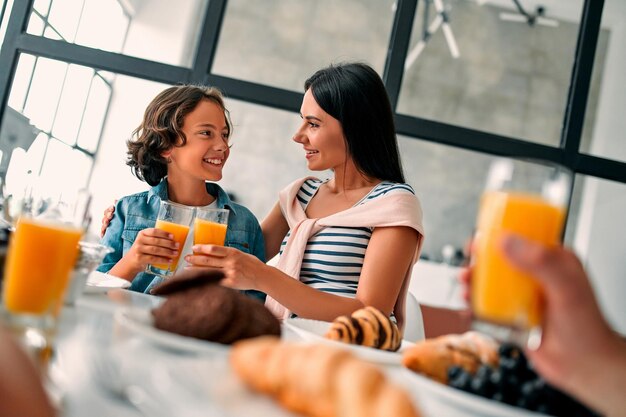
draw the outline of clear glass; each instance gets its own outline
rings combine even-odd
[[[37,2],[34,9],[45,18],[45,30],[43,36],[89,47],[169,64],[188,67],[192,65],[208,1],[204,0],[187,0],[180,2],[163,0],[121,1],[115,0],[52,0],[48,15],[46,2]],[[41,37],[41,25],[29,26],[27,32]],[[35,18],[36,12],[32,13],[31,20]]]
[[[84,231],[89,195],[84,192],[77,192],[72,195],[65,193],[57,200],[41,200],[40,210],[41,214],[34,216],[21,216],[12,235],[6,260],[2,296],[2,313],[5,324],[32,354],[43,361],[48,358],[52,348],[58,319],[72,269],[78,256],[78,243]],[[47,190],[41,190],[40,195],[46,194]]]
[[[20,54],[15,74],[12,85],[8,103],[10,107],[18,111],[23,111],[26,97],[30,84],[36,60],[34,56],[26,54]]]
[[[619,0],[606,0],[604,4],[600,35],[593,66],[591,90],[586,110],[581,151],[592,155],[626,162],[626,142],[623,138],[626,130],[626,120],[623,109],[626,109],[626,51],[624,47],[626,40],[626,33],[623,22],[626,21],[626,2]],[[589,123],[590,118],[594,123]]]
[[[534,278],[511,265],[502,252],[499,242],[504,233],[513,233],[548,247],[560,244],[563,232],[572,180],[572,172],[559,165],[536,161],[503,159],[497,159],[491,164],[480,206],[474,243],[474,264],[471,289],[471,299],[474,316],[473,327],[504,341],[513,342],[523,346],[537,347],[541,340],[541,326],[543,314],[543,299],[541,287]]]
[[[199,244],[210,244],[223,246],[225,242],[229,214],[229,210],[225,209],[211,208],[206,208],[198,207],[196,210],[194,224],[194,245]]]
[[[86,105],[84,107],[84,113],[80,122],[80,130],[78,134],[77,144],[81,147],[91,152],[95,152],[99,142],[100,136],[112,93],[111,88],[101,77],[97,76],[92,78]]]
[[[146,266],[146,272],[155,275],[165,278],[169,277],[174,274],[178,266],[179,259],[185,244],[194,216],[195,211],[194,207],[187,206],[169,201],[161,200],[155,227],[157,229],[163,230],[172,234],[174,240],[179,244],[178,255],[171,263],[165,264],[150,264]]]
[[[262,8],[255,0],[228,0],[212,73],[301,92],[305,80],[317,70],[332,63],[355,60],[368,62],[380,75],[383,71],[394,14],[394,0],[319,0],[315,1],[297,0],[264,0]]]
[[[76,139],[87,97],[94,72],[91,68],[70,64],[68,69],[67,74],[58,106],[57,113],[52,130],[52,135],[69,145],[75,145]]]
[[[579,0],[553,2],[545,5],[543,17],[532,26],[525,21],[512,2],[491,2],[456,0],[445,0],[445,9],[450,23],[437,26],[427,41],[423,42],[425,5],[430,5],[426,29],[440,16],[434,3],[419,2],[406,61],[398,109],[400,113],[553,146],[559,145],[569,87],[583,1]],[[521,2],[528,12],[533,14],[538,12],[530,2]],[[453,58],[454,44],[458,49],[458,58]],[[445,27],[451,29],[446,37]]]
[[[86,285],[89,274],[97,268],[107,254],[113,252],[112,248],[97,243],[85,242],[81,241],[79,244],[79,254],[71,274],[69,286],[65,296],[64,303],[70,306],[74,305],[75,301],[81,296]]]
[[[63,62],[44,58],[38,58],[33,75],[24,110],[24,115],[39,129],[49,131],[52,126],[60,96],[63,87],[68,64]]]

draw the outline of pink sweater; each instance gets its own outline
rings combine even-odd
[[[295,181],[283,189],[279,194],[279,199],[281,210],[290,227],[291,235],[278,261],[277,268],[295,279],[299,279],[300,271],[305,249],[309,238],[325,227],[373,227],[405,226],[415,229],[419,234],[418,244],[411,265],[407,271],[397,300],[394,307],[394,314],[401,330],[403,329],[405,318],[405,302],[413,265],[418,260],[424,237],[422,222],[422,211],[418,198],[408,193],[396,193],[381,196],[368,202],[350,208],[323,218],[308,218],[302,206],[296,198],[298,192],[304,181],[312,177],[306,177]],[[271,297],[266,298],[266,306],[280,319],[288,318],[291,312]]]

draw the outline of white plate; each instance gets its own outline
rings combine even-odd
[[[129,281],[105,273],[94,271],[89,274],[84,292],[86,293],[103,292],[112,289],[122,288],[121,289],[129,288],[131,284]]]
[[[181,352],[205,354],[208,353],[225,353],[230,347],[225,345],[163,331],[158,329],[153,326],[153,318],[150,310],[130,309],[123,309],[116,312],[114,318],[115,324],[119,326],[127,334],[118,334],[115,336],[139,336],[147,340],[160,347]]]
[[[395,382],[405,388],[416,401],[427,416],[444,416],[454,417],[458,416],[505,417],[539,417],[545,415],[491,400],[453,388],[435,381],[402,367],[387,369],[387,375]]]
[[[297,318],[284,319],[283,324],[286,328],[299,336],[303,340],[327,343],[348,349],[361,358],[374,363],[386,365],[401,365],[402,352],[415,344],[404,340],[402,342],[400,348],[397,352],[391,352],[368,347],[350,344],[336,341],[323,337],[332,323],[327,322]]]

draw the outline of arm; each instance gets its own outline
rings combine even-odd
[[[262,222],[261,227],[265,243],[265,257],[266,261],[271,259],[279,253],[281,243],[289,230],[288,224],[282,213],[278,201]]]
[[[233,249],[210,245],[201,245],[194,247],[194,251],[198,251],[207,256],[190,256],[186,259],[194,265],[221,268],[226,276],[223,284],[240,289],[257,289],[271,296],[286,307],[301,317],[327,321],[331,321],[340,315],[348,314],[368,304],[378,308],[387,314],[391,313],[407,270],[412,262],[418,240],[418,233],[412,229],[404,227],[375,228],[366,253],[355,299],[334,295],[311,288],[277,269],[259,262],[253,257]]]
[[[581,263],[573,252],[562,248],[549,249],[531,242],[512,236],[506,236],[502,243],[502,248],[508,259],[519,268],[529,273],[539,281],[544,289],[545,303],[542,343],[537,350],[527,352],[538,373],[556,386],[573,395],[591,407],[609,416],[621,415],[626,407],[626,400],[622,392],[626,384],[626,344],[610,328],[601,313],[589,281]]]

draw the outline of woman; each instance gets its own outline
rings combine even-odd
[[[152,186],[151,190],[124,197],[116,203],[115,214],[101,242],[113,248],[114,252],[106,256],[98,270],[129,280],[133,291],[147,292],[162,280],[144,272],[147,264],[171,262],[179,252],[183,254],[190,252],[192,233],[188,238],[184,248],[178,246],[167,232],[154,228],[161,200],[168,200],[189,206],[226,208],[230,210],[226,241],[226,245],[236,247],[258,258],[259,262],[265,261],[263,237],[257,220],[248,209],[231,201],[227,194],[215,182],[222,178],[222,171],[230,153],[229,141],[232,130],[221,92],[215,88],[190,85],[181,85],[168,88],[156,96],[147,107],[141,125],[134,133],[135,138],[128,143],[128,163],[138,178]],[[251,294],[263,300],[263,294]]]
[[[329,321],[369,305],[395,317],[400,327],[404,325],[404,303],[412,267],[418,258],[423,237],[421,206],[411,187],[405,183],[399,156],[391,107],[383,82],[375,71],[365,64],[349,63],[326,68],[318,71],[305,82],[305,93],[301,108],[302,124],[292,139],[303,146],[308,168],[314,171],[332,170],[333,176],[327,180],[312,178],[299,179],[281,191],[279,201],[262,223],[267,259],[281,254],[276,268],[236,249],[207,245],[194,246],[194,254],[184,258],[195,267],[220,268],[227,275],[223,283],[234,288],[259,290],[268,294],[267,306],[281,319],[293,314],[300,317]]]

